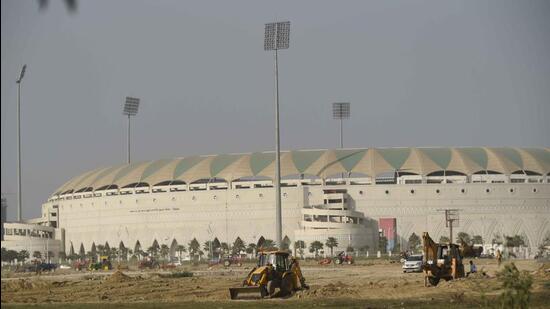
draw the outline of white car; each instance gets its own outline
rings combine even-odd
[[[423,261],[423,256],[421,255],[412,255],[407,258],[403,264],[402,268],[404,273],[409,272],[420,272],[422,271]]]

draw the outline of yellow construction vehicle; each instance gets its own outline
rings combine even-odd
[[[303,276],[297,260],[290,257],[289,252],[279,251],[258,252],[258,265],[251,270],[243,282],[242,287],[234,288],[229,289],[231,299],[237,299],[239,294],[248,294],[255,293],[261,297],[272,297],[276,295],[276,289],[280,289],[278,295],[283,296],[289,295],[294,291],[301,289],[309,289]]]
[[[433,241],[427,232],[424,232],[422,237],[424,254],[423,261],[423,269],[425,276],[425,286],[428,286],[428,283],[433,286],[437,285],[441,279],[450,280],[464,277],[465,273],[459,246],[456,244],[438,244]]]

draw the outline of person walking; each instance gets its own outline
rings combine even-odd
[[[502,260],[502,255],[499,249],[497,249],[496,256],[497,262],[497,266],[500,267]]]

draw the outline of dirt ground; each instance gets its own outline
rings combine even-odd
[[[1,297],[2,306],[26,307],[30,305],[41,307],[93,308],[122,307],[128,303],[132,308],[197,307],[235,308],[256,307],[263,303],[276,307],[293,307],[312,308],[320,306],[338,308],[346,307],[371,308],[437,307],[442,306],[464,308],[475,306],[483,307],[494,302],[494,298],[501,293],[500,284],[494,276],[497,269],[495,260],[476,260],[479,269],[488,273],[488,278],[480,275],[448,282],[442,282],[436,287],[423,287],[423,273],[402,273],[400,264],[382,260],[360,261],[353,265],[318,265],[313,262],[301,262],[302,269],[310,289],[296,292],[293,296],[282,299],[230,301],[228,288],[239,286],[253,264],[246,264],[241,267],[231,267],[226,269],[222,267],[190,266],[179,269],[193,272],[193,277],[175,278],[165,278],[169,272],[135,271],[76,272],[71,270],[57,271],[51,274],[34,275],[2,272]],[[544,308],[550,301],[550,264],[545,265],[529,260],[515,260],[518,269],[530,271],[534,277],[532,307]]]

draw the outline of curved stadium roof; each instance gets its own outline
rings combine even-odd
[[[312,175],[324,178],[341,173],[357,173],[373,176],[392,171],[399,170],[426,176],[431,173],[444,170],[470,175],[480,171],[488,170],[504,174],[527,171],[543,175],[550,174],[550,148],[507,148],[465,147],[463,148],[385,148],[287,151],[281,153],[281,177],[301,174]],[[275,152],[258,152],[243,154],[226,154],[206,156],[197,156],[141,162],[98,169],[87,172],[72,179],[56,190],[54,195],[64,193],[90,191],[115,185],[119,188],[138,183],[146,183],[151,186],[176,180],[190,183],[202,179],[222,178],[228,181],[259,176],[272,178],[274,174]]]

